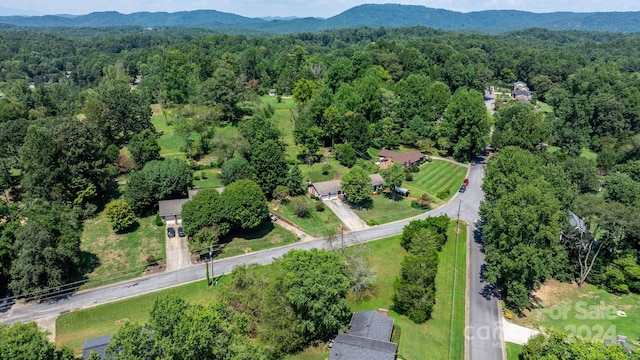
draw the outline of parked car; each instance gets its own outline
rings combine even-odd
[[[178,227],[178,235],[181,237],[185,237],[185,233],[184,232],[183,227]]]
[[[464,187],[465,186],[468,186],[469,183],[469,179],[467,178],[465,178],[463,182]]]
[[[175,237],[176,233],[175,232],[175,228],[171,227],[168,227],[167,230],[167,234],[169,238],[171,238]]]
[[[467,187],[466,185],[462,185],[459,190],[460,193],[464,193],[465,192]]]
[[[271,221],[275,221],[274,222],[278,220],[278,217],[275,215],[271,213],[269,214],[269,218]]]

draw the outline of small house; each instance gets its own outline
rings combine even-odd
[[[158,202],[159,209],[158,213],[164,223],[171,225],[178,224],[182,223],[181,222],[181,218],[182,206],[188,201],[197,193],[199,189],[188,189],[188,197],[184,198],[168,200],[162,200]]]
[[[354,313],[350,322],[349,328],[345,334],[338,334],[334,341],[329,358],[329,360],[369,360],[373,359],[380,360],[395,360],[398,345],[390,341],[394,325],[394,319],[376,311],[363,311]]]
[[[329,200],[341,198],[343,197],[343,194],[341,186],[341,181],[342,180],[338,179],[331,180],[322,182],[310,183],[308,187],[308,193],[317,197],[322,200]],[[384,180],[379,173],[369,175],[371,179],[372,183],[372,192],[376,192],[382,189],[384,185]]]
[[[276,89],[269,89],[268,95],[271,96],[277,96],[277,92]]]
[[[426,155],[423,154],[417,151],[413,151],[408,153],[402,153],[385,149],[382,149],[378,155],[379,160],[377,164],[383,169],[391,166],[395,163],[399,163],[406,169],[420,165],[420,163],[426,159]]]
[[[85,341],[83,346],[82,355],[82,359],[88,359],[92,351],[99,355],[103,359],[110,359],[111,357],[106,357],[106,349],[113,335],[107,335],[101,337],[90,339]]]

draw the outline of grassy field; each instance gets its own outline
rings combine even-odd
[[[316,182],[332,180],[334,179],[334,174],[339,173],[344,174],[348,169],[333,158],[327,157],[325,159],[330,168],[325,176],[322,171],[324,164],[322,163],[316,163],[311,166],[303,164],[299,165],[301,171],[303,175],[303,180],[305,181],[309,180],[313,182]]]
[[[597,153],[596,153],[589,149],[585,148],[582,148],[580,156],[584,158],[585,158],[594,162],[597,161]],[[560,147],[556,146],[549,146],[548,149],[549,152],[553,153],[560,150]]]
[[[98,266],[88,275],[89,281],[82,288],[95,287],[140,276],[147,264],[146,260],[148,255],[154,255],[157,260],[165,258],[164,226],[159,227],[154,223],[155,216],[138,219],[137,223],[130,232],[122,234],[114,233],[105,215],[101,213],[94,218],[85,220],[80,249],[97,257]]]
[[[370,220],[377,222],[378,224],[382,224],[399,220],[415,216],[428,211],[412,208],[411,205],[412,198],[410,197],[406,198],[401,196],[397,196],[395,201],[385,195],[381,194],[372,196],[373,202],[373,207],[369,209],[355,210],[355,213],[366,222]]]
[[[519,360],[519,357],[522,352],[522,346],[514,343],[506,342],[505,343],[506,346],[507,360]]]
[[[154,108],[154,114],[151,119],[151,121],[157,132],[163,132],[163,135],[158,138],[158,143],[161,149],[160,154],[163,158],[177,158],[186,159],[186,154],[181,149],[184,145],[184,141],[174,133],[174,127],[166,122],[171,120],[176,116],[170,110],[166,110],[165,114],[161,113],[160,109]]]
[[[261,98],[261,102],[270,104],[274,109],[274,113],[272,120],[282,134],[282,139],[286,146],[285,151],[288,157],[295,158],[300,151],[300,146],[294,144],[293,133],[294,124],[291,118],[291,110],[295,105],[295,101],[291,98],[282,98],[280,103],[277,101],[277,97],[269,96],[264,96]]]
[[[205,188],[215,188],[222,187],[223,185],[220,178],[220,169],[205,169],[201,170],[194,171],[194,181],[193,183],[194,187]]]
[[[270,222],[263,222],[260,226],[249,233],[238,233],[233,236],[229,242],[225,243],[221,253],[217,258],[229,257],[289,244],[299,240],[294,234],[287,230]]]
[[[294,213],[294,207],[292,202],[290,201],[282,205],[278,208],[274,210],[277,214],[287,219],[302,229],[308,234],[314,236],[324,236],[329,229],[337,229],[341,222],[333,212],[325,206],[325,210],[320,212],[317,211],[315,207],[315,201],[306,196],[299,196],[298,198],[303,199],[310,205],[310,212],[309,216],[302,218],[297,217]]]
[[[450,196],[442,200],[447,200],[457,192],[467,173],[467,168],[442,160],[434,160],[420,167],[420,172],[414,174],[413,181],[404,182],[403,186],[411,191],[412,196],[418,196],[425,192],[435,198],[438,192],[449,190]]]
[[[205,304],[210,303],[216,299],[219,286],[226,278],[222,277],[218,286],[209,288],[204,280],[143,295],[79,311],[62,314],[56,321],[56,342],[59,346],[64,345],[71,347],[77,356],[81,353],[83,344],[85,340],[110,334],[114,334],[123,323],[128,320],[142,324],[148,320],[150,310],[156,298],[167,296],[179,296],[191,303]]]
[[[540,299],[542,304],[539,308],[529,311],[525,311],[525,316],[520,318],[514,317],[513,321],[524,326],[535,327],[555,328],[570,334],[586,338],[603,339],[615,339],[616,335],[624,335],[635,341],[640,337],[640,296],[636,294],[622,295],[622,296],[611,294],[590,284],[585,284],[581,288],[574,284],[562,283],[555,281],[547,281],[534,295]],[[627,316],[618,316],[616,311],[623,311]]]

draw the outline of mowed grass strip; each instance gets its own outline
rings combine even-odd
[[[76,355],[80,355],[84,341],[93,338],[116,333],[121,326],[127,321],[131,321],[141,324],[146,323],[149,317],[149,313],[156,298],[167,296],[178,296],[194,304],[208,304],[214,302],[221,284],[228,280],[223,276],[217,285],[209,288],[205,280],[195,282],[115,302],[61,315],[56,319],[56,343],[60,346],[64,345],[71,347]],[[203,274],[205,270],[203,263],[202,268]]]
[[[425,192],[434,197],[440,192],[449,190],[449,197],[453,196],[458,190],[467,174],[467,168],[447,161],[434,159],[433,161],[427,163],[420,167],[420,172],[413,174],[413,181],[404,182],[403,187],[408,188],[411,192],[413,196],[418,196]]]
[[[84,289],[99,286],[140,276],[147,264],[147,257],[152,254],[157,261],[165,258],[165,227],[155,225],[155,216],[139,218],[130,231],[122,234],[114,232],[107,218],[102,212],[95,217],[84,221],[83,231],[81,237],[81,249],[87,256],[96,257],[92,260],[97,266],[88,276],[89,280],[82,288]]]

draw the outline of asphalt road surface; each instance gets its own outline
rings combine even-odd
[[[206,278],[205,263],[178,270],[141,278],[84,291],[53,301],[23,305],[15,304],[2,306],[0,300],[0,322],[11,323],[19,321],[24,322],[46,318],[70,311],[106,303]],[[485,298],[484,293],[485,284],[481,281],[480,273],[484,259],[480,244],[471,239],[468,260],[469,273],[468,286],[469,323],[466,330],[470,360],[494,360],[503,358],[503,340],[497,301],[493,298]],[[458,193],[449,203],[415,218],[445,214],[455,219],[460,208],[460,218],[469,223],[469,234],[475,234],[474,222],[479,219],[478,210],[483,194],[480,188],[484,174],[484,166],[479,164],[470,167],[469,178],[470,182],[465,193]],[[294,244],[282,247],[214,261],[214,272],[216,276],[229,273],[237,266],[252,263],[267,264],[292,249],[306,249],[326,247],[323,238]],[[352,244],[380,239],[401,233],[404,226],[413,218],[344,234],[345,244]]]

